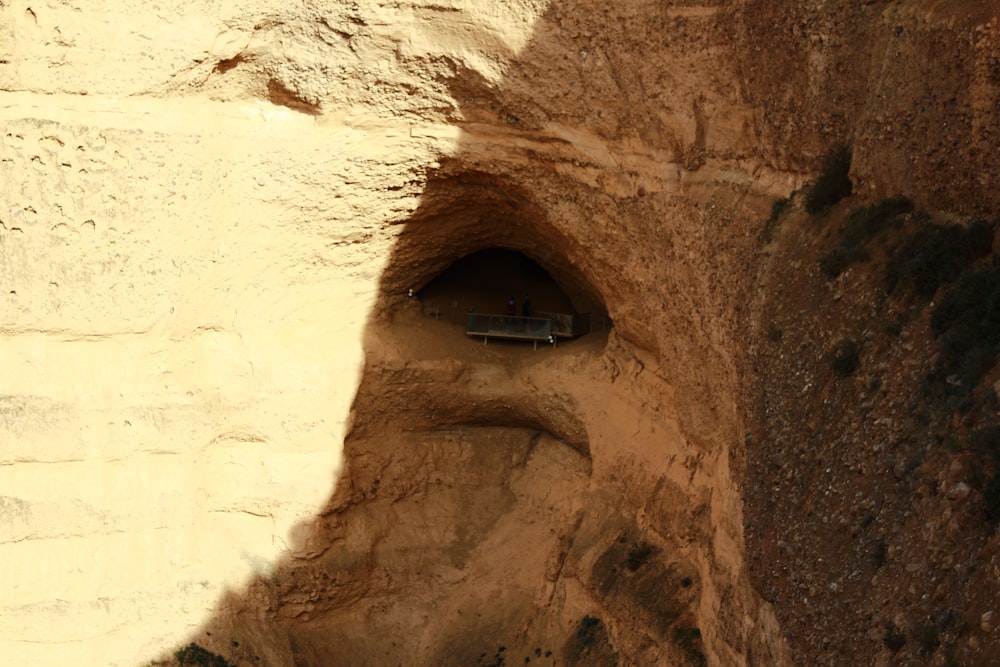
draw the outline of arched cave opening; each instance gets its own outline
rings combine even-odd
[[[470,312],[505,314],[508,300],[514,297],[519,314],[523,315],[523,299],[529,298],[531,312],[576,313],[573,300],[547,270],[532,259],[519,252],[504,248],[488,248],[460,258],[420,290],[417,294],[425,308],[439,306],[447,310],[455,309],[460,316]]]
[[[522,315],[522,301],[528,295],[533,313],[546,311],[570,316],[588,314],[586,332],[607,330],[611,327],[603,290],[597,277],[600,267],[592,266],[594,257],[585,244],[567,234],[570,221],[560,220],[530,192],[508,176],[461,169],[452,171],[458,164],[447,163],[428,181],[421,203],[397,239],[392,259],[383,274],[383,313],[395,313],[403,301],[419,300],[422,312],[461,326],[470,311],[506,316],[508,299],[515,298],[517,315]]]
[[[603,306],[595,302],[585,289],[564,288],[541,264],[519,251],[502,247],[491,247],[476,251],[457,260],[415,293],[424,314],[449,321],[453,325],[463,325],[467,333],[490,331],[486,336],[502,339],[539,339],[553,342],[553,337],[574,338],[597,331],[605,331],[609,324]]]

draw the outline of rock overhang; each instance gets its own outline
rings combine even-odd
[[[384,294],[402,296],[425,287],[459,261],[482,251],[500,249],[522,254],[546,271],[565,293],[577,312],[607,313],[606,297],[591,276],[593,259],[582,245],[569,234],[566,226],[558,223],[533,191],[523,185],[512,175],[465,170],[454,173],[438,173],[429,178],[419,207],[407,221],[397,238],[392,257],[381,279]]]

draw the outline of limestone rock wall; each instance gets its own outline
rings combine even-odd
[[[468,647],[500,626],[517,631],[526,599],[548,613],[545,638],[574,634],[579,617],[600,614],[606,648],[623,664],[700,655],[711,664],[781,663],[784,650],[774,617],[745,577],[739,484],[743,457],[739,396],[753,252],[771,200],[801,186],[830,142],[843,139],[855,146],[854,178],[872,194],[901,192],[970,211],[995,206],[994,170],[996,18],[986,11],[941,10],[941,3],[900,2],[835,11],[803,3],[644,2],[386,3],[189,3],[182,7],[28,2],[0,3],[0,247],[2,456],[0,650],[16,664],[137,664],[196,638],[238,659],[328,665],[330,645],[308,632],[332,627],[356,638],[353,657],[385,647],[379,636],[353,633],[420,578],[398,554],[448,541],[439,580],[460,600],[464,581],[519,553],[491,549],[543,510],[531,484],[561,469],[552,517],[580,529],[581,542],[543,542],[493,626],[466,625]],[[421,287],[460,256],[492,245],[520,250],[606,312],[615,327],[605,346],[535,372],[505,362],[418,357],[392,327],[406,315],[405,291]],[[371,490],[374,471],[392,471],[387,498],[408,498],[412,479],[493,489],[497,503],[472,511],[479,519],[411,507],[391,522]],[[398,420],[380,411],[394,390],[436,392],[495,373],[510,375],[505,391],[484,397],[509,411],[461,411],[454,402]],[[612,563],[621,559],[698,585],[683,596],[686,630],[699,629],[700,642],[681,645],[657,606],[637,598]],[[940,42],[948,57],[916,62],[954,69],[955,92],[926,83],[936,78],[896,57]],[[428,619],[421,657],[443,659],[449,626]],[[472,441],[425,433],[471,423],[501,430]],[[522,471],[487,475],[493,447],[510,452]],[[948,150],[931,128],[962,120]],[[537,562],[554,554],[572,564],[564,577]],[[455,468],[442,453],[458,448],[477,468]],[[429,496],[468,509],[468,495]],[[383,631],[413,623],[405,617],[384,617]],[[436,455],[417,459],[399,454],[427,446]],[[924,115],[897,124],[918,99]],[[570,451],[586,440],[587,463]],[[206,640],[207,627],[232,632]],[[934,159],[907,165],[922,150]]]
[[[357,115],[356,120],[320,126],[310,114],[244,96],[237,104],[202,96],[149,94],[208,56],[228,19],[206,4],[185,17],[147,7],[123,18],[120,3],[78,8],[5,2],[0,143],[0,280],[3,294],[2,469],[2,653],[7,664],[136,664],[177,643],[204,618],[226,587],[235,587],[283,553],[293,523],[326,501],[336,482],[346,418],[363,362],[361,336],[389,245],[385,227],[410,208],[419,188],[398,186],[420,177],[440,140],[419,137],[419,125]]]
[[[943,2],[917,0],[844,4],[751,2],[744,7],[740,67],[748,101],[753,105],[756,126],[769,150],[768,162],[788,168],[808,168],[832,143],[844,142],[853,148],[855,191],[873,199],[903,194],[929,209],[984,215],[996,211],[998,97],[1000,70],[997,8],[987,3],[958,0]]]
[[[405,178],[412,163],[387,168],[385,156],[422,150],[409,136],[368,145],[364,130],[324,131],[290,113],[201,102],[127,104],[117,99],[5,94],[1,113],[4,118],[0,279],[3,283],[3,514],[3,651],[12,664],[59,664],[70,654],[82,664],[131,664],[208,608],[226,585],[235,585],[281,552],[294,518],[310,512],[331,493],[339,463],[338,446],[362,362],[360,338],[377,283],[379,256],[360,252],[359,239],[377,237],[381,222],[365,213],[380,208],[378,190]],[[363,192],[347,184],[357,177],[372,185]]]

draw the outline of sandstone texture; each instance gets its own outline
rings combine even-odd
[[[977,424],[913,417],[919,375],[936,363],[927,312],[879,304],[882,256],[831,279],[816,264],[853,207],[900,195],[936,219],[957,223],[996,215],[1000,199],[1000,9],[979,1],[912,0],[855,3],[634,1],[195,2],[182,4],[0,0],[0,654],[8,665],[174,665],[212,654],[232,665],[720,665],[989,663],[1000,656],[993,612],[1000,590],[999,545],[969,459],[914,443],[930,419],[940,438]],[[500,312],[505,295],[530,289],[536,301],[591,314],[592,332],[557,345],[476,339],[463,332],[466,311]],[[834,144],[850,146],[853,195],[818,217],[805,212],[802,197]],[[866,340],[861,372],[844,381],[818,360],[844,335]],[[492,286],[456,263],[516,257]],[[879,337],[875,319],[892,315],[898,338]]]

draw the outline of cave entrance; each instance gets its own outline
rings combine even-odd
[[[578,311],[574,304],[574,298],[537,262],[519,251],[503,248],[489,248],[475,252],[456,261],[417,293],[424,313],[439,318],[447,318],[453,325],[465,325],[467,334],[483,337],[485,343],[489,338],[554,342],[556,338],[571,338],[591,332],[591,313]]]

